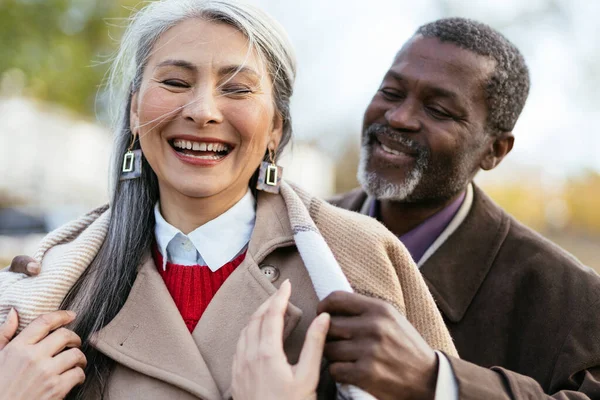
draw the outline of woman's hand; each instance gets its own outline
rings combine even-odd
[[[75,385],[82,384],[85,378],[84,371],[86,364],[86,359],[83,353],[78,348],[81,344],[80,338],[73,332],[63,327],[75,319],[75,313],[68,311],[57,311],[40,316],[24,329],[20,334],[13,338],[18,326],[18,317],[16,311],[12,308],[4,324],[0,325],[0,389],[0,400],[42,399],[40,400],[63,399]]]
[[[20,255],[13,258],[9,270],[13,272],[23,273],[29,276],[35,276],[39,274],[41,267],[38,262],[34,259],[28,256],[24,255]]]
[[[315,396],[319,378],[323,349],[330,319],[329,314],[323,313],[313,321],[308,330],[298,364],[292,367],[288,362],[283,347],[283,337],[284,317],[291,291],[291,284],[286,280],[277,291],[255,312],[246,328],[242,331],[233,364],[232,382],[233,396],[234,400],[305,400]]]

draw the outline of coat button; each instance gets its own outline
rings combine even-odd
[[[260,267],[261,272],[265,275],[270,282],[273,282],[277,280],[280,274],[278,269],[275,267],[271,265],[266,264],[261,266]]]

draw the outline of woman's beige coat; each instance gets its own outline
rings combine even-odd
[[[229,398],[231,393],[231,365],[240,331],[245,327],[254,311],[270,296],[286,278],[292,283],[292,293],[284,328],[285,350],[291,363],[297,362],[307,328],[316,315],[317,298],[310,279],[296,248],[285,202],[281,196],[259,193],[256,223],[245,260],[224,283],[211,302],[191,336],[151,258],[147,256],[140,265],[138,275],[125,305],[111,322],[94,336],[93,343],[98,350],[117,362],[108,384],[109,399],[195,399],[216,400]],[[356,292],[385,299],[399,309],[434,348],[455,354],[454,347],[440,315],[415,265],[396,237],[373,219],[333,207],[317,199],[305,197],[306,207]],[[54,247],[47,252],[42,264],[42,271],[51,269],[52,263],[76,253],[81,243],[70,237],[66,243]],[[274,267],[280,275],[273,282],[260,270],[267,265]],[[323,368],[320,397],[333,388]]]

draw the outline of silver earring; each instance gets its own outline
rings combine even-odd
[[[132,141],[128,149],[123,158],[122,171],[121,170],[120,181],[126,180],[135,179],[140,177],[142,173],[142,153],[141,149],[132,150],[136,138],[134,134],[132,140]]]
[[[256,188],[263,191],[271,193],[278,194],[280,189],[281,182],[283,170],[283,168],[275,164],[274,155],[274,151],[271,149],[269,149],[269,162],[265,161],[262,161],[259,169],[259,173]]]

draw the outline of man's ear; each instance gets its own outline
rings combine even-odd
[[[497,166],[512,149],[514,144],[514,137],[512,132],[504,132],[498,136],[495,136],[489,145],[487,150],[482,159],[480,165],[481,169],[486,170],[491,170]]]
[[[137,100],[138,94],[136,91],[132,96],[131,100],[130,109],[130,129],[133,135],[138,135],[139,123],[138,104]]]

